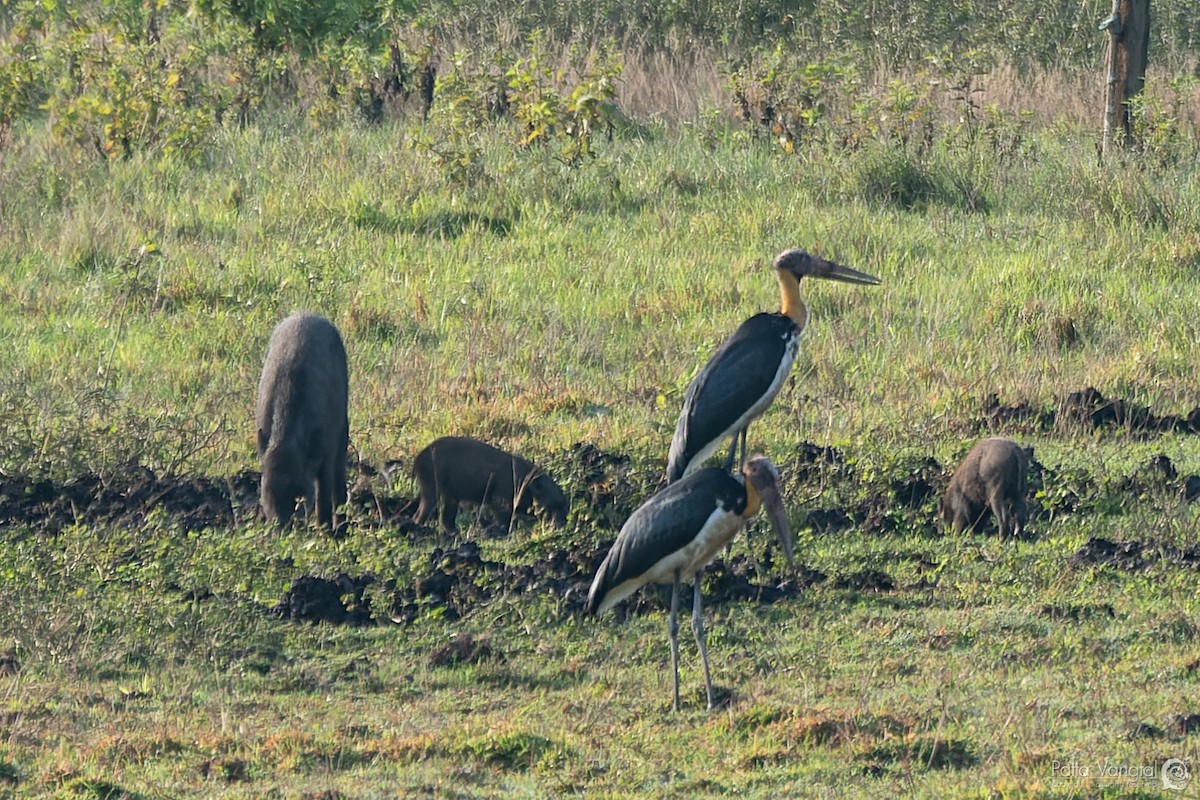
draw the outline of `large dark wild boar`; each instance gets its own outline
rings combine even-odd
[[[267,517],[282,526],[290,523],[298,498],[304,498],[306,515],[315,509],[319,522],[328,529],[334,529],[334,509],[346,501],[348,434],[348,373],[345,349],[339,331],[328,319],[302,311],[282,320],[272,333],[260,381],[256,413],[258,454],[262,462],[261,503]]]
[[[1010,439],[996,437],[982,440],[972,448],[954,473],[939,505],[939,517],[956,532],[975,528],[990,508],[995,518],[999,534],[1003,536],[1015,536],[1021,533],[1027,520],[1026,491],[1026,477],[1032,449],[1021,447]]]
[[[413,520],[421,525],[438,508],[443,530],[454,531],[459,502],[489,506],[504,527],[510,526],[514,510],[529,515],[535,503],[558,527],[565,526],[569,504],[564,492],[552,478],[521,457],[507,453],[483,442],[465,437],[444,437],[433,441],[414,458],[413,471],[420,490],[420,503]]]

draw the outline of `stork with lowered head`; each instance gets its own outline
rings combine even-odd
[[[680,582],[692,579],[694,588],[692,625],[703,666],[709,710],[715,706],[702,618],[700,572],[743,526],[762,509],[766,509],[788,563],[792,562],[793,545],[778,484],[778,471],[764,455],[748,459],[740,474],[733,475],[718,467],[699,469],[660,491],[636,510],[625,523],[594,577],[585,606],[590,614],[602,614],[646,584],[672,584],[672,592],[668,627],[674,678],[673,708],[679,711],[678,618]]]

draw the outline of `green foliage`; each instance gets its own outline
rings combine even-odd
[[[371,37],[379,26],[385,12],[397,7],[405,8],[407,4],[376,0],[249,0],[225,2],[218,0],[200,0],[196,6],[214,23],[231,16],[250,32],[256,46],[263,50],[276,51],[295,48],[307,52],[324,42],[341,43]]]
[[[499,126],[502,130],[511,125],[518,147],[546,147],[554,157],[573,167],[596,154],[596,137],[605,133],[611,138],[616,111],[613,102],[622,67],[610,44],[571,52],[564,67],[554,67],[537,33],[528,42],[530,55],[513,57],[496,50],[483,53],[456,52],[450,70],[439,78],[433,117],[434,131],[416,142],[432,154],[452,185],[473,185],[485,180],[486,171],[483,163],[484,127]]]
[[[569,164],[577,164],[580,159],[594,155],[594,139],[603,129],[611,138],[614,114],[613,99],[623,69],[611,43],[583,52],[574,52],[570,58],[571,68],[553,70],[541,48],[541,38],[536,36],[530,41],[531,55],[527,58],[519,58],[506,70],[508,106],[513,117],[523,128],[522,145],[558,142],[560,157]]]
[[[561,757],[561,748],[548,738],[524,731],[503,731],[479,737],[464,743],[463,748],[468,755],[487,764],[509,770],[521,771],[532,767],[557,754]]]
[[[837,98],[856,94],[860,86],[856,70],[847,59],[835,57],[827,61],[810,61],[790,47],[781,44],[769,51],[756,51],[725,66],[726,78],[743,119],[752,124],[761,125],[773,135],[785,152],[793,152],[797,144],[819,136],[821,130],[828,132],[831,107]]]
[[[1196,132],[1188,117],[1187,108],[1189,99],[1200,85],[1200,76],[1186,74],[1170,79],[1160,87],[1150,81],[1145,90],[1127,101],[1132,122],[1132,143],[1154,163],[1163,166],[1174,165],[1190,157]]]

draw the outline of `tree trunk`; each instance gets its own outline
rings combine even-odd
[[[1129,144],[1133,141],[1133,118],[1128,101],[1139,94],[1144,87],[1148,58],[1150,19],[1149,0],[1113,0],[1113,14],[1104,24],[1110,35],[1109,45],[1104,128],[1102,146],[1102,156],[1110,151],[1118,122],[1123,133],[1122,143]]]

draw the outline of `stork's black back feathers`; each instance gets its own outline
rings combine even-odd
[[[693,460],[708,445],[726,435],[731,425],[763,399],[776,379],[790,347],[794,347],[801,328],[784,314],[763,312],[750,317],[721,346],[688,387],[672,441],[667,470],[667,481],[675,481],[682,477]]]
[[[637,509],[625,523],[599,570],[605,576],[589,596],[586,611],[595,614],[608,590],[648,571],[662,558],[684,547],[695,538],[713,513],[719,508],[741,515],[746,509],[746,491],[742,481],[720,468],[712,467],[695,471],[682,480],[669,485]]]

